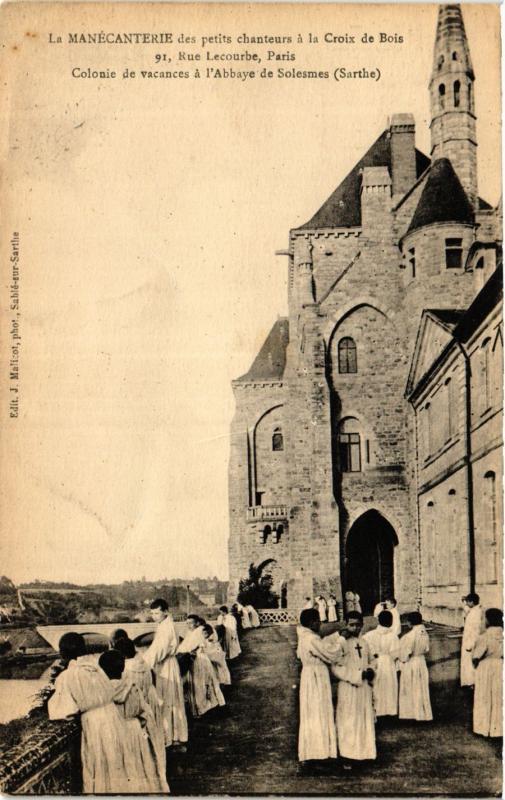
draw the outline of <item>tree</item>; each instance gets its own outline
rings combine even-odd
[[[237,598],[240,603],[246,605],[250,604],[257,608],[277,608],[279,604],[279,598],[273,589],[273,577],[269,574],[262,574],[267,565],[275,561],[275,559],[267,559],[256,566],[252,563],[250,564],[248,577],[244,578],[239,581],[239,589]]]

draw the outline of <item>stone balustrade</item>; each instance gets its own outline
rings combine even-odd
[[[251,522],[272,521],[287,520],[288,516],[287,506],[280,504],[276,505],[269,505],[249,507],[246,512],[246,521]]]

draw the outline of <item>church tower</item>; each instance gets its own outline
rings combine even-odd
[[[473,207],[476,208],[477,198],[477,158],[476,121],[474,103],[474,74],[460,5],[441,5],[439,8],[432,74],[429,86],[431,105],[431,154],[432,162],[444,157],[449,159]]]

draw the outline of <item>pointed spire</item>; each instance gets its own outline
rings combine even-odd
[[[432,74],[430,82],[431,116],[431,159],[449,158],[473,206],[477,204],[477,149],[473,86],[475,78],[460,5],[439,5]]]
[[[439,5],[436,36],[434,50],[433,79],[440,70],[440,61],[443,56],[442,67],[450,65],[459,68],[463,68],[471,79],[474,79],[473,68],[460,4]],[[451,65],[451,61],[457,61],[456,65]]]

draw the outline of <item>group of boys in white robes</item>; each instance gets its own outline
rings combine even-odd
[[[252,628],[260,627],[260,618],[255,608],[251,604],[243,605],[237,601],[235,605],[236,608],[241,617],[241,625],[244,630]]]
[[[349,611],[345,630],[321,638],[320,633],[320,619],[316,609],[303,609],[300,618],[297,655],[302,663],[299,700],[300,714],[298,757],[301,762],[335,759],[340,754],[345,768],[350,768],[353,761],[376,759],[375,722],[379,716],[398,716],[403,719],[432,720],[429,692],[428,672],[425,660],[429,647],[428,636],[420,614],[416,612],[409,615],[409,631],[400,639],[392,628],[393,616],[389,610],[381,610],[378,627],[362,636],[363,616],[357,611]],[[337,698],[335,715],[333,711],[330,675],[337,679]]]
[[[84,794],[165,794],[169,792],[166,776],[166,747],[183,746],[189,741],[184,686],[190,711],[196,717],[226,703],[221,686],[231,684],[230,672],[215,629],[197,615],[188,615],[188,632],[180,642],[166,601],[158,598],[151,605],[151,615],[157,626],[152,642],[144,653],[139,652],[123,630],[116,631],[111,640],[111,649],[100,656],[87,655],[83,637],[76,633],[65,634],[60,641],[62,667],[54,682],[54,690],[48,701],[49,719],[60,719],[79,714],[82,728],[81,753]],[[225,630],[233,633],[228,638],[234,658],[240,651],[235,620],[224,608],[221,621]],[[186,677],[182,677],[178,659],[186,656],[190,661]]]
[[[487,737],[503,737],[503,612],[496,608],[489,608],[484,611],[477,594],[471,593],[463,598],[465,616],[461,652],[460,679],[461,686],[473,690],[473,733]]]
[[[166,776],[166,758],[162,733],[152,708],[144,693],[131,679],[125,671],[125,657],[118,650],[112,650],[99,657],[87,655],[84,639],[79,633],[67,633],[60,639],[60,653],[65,667],[54,682],[54,691],[48,702],[49,719],[62,719],[79,714],[81,723],[81,751],[83,794],[165,794],[169,792]]]
[[[320,620],[322,622],[328,621],[329,622],[334,622],[338,620],[337,609],[337,600],[335,594],[330,594],[327,601],[323,595],[318,595],[313,602],[310,597],[307,597],[304,606],[304,610],[314,608],[318,611]]]

